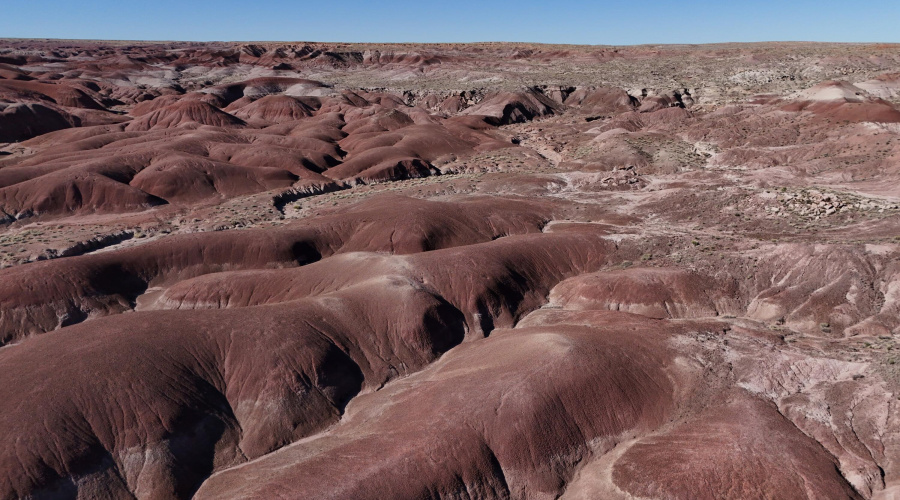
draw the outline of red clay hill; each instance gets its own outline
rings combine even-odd
[[[609,47],[491,44],[159,43],[3,40],[0,51],[0,498],[328,498],[889,499],[900,495],[900,170],[900,45],[792,43]]]

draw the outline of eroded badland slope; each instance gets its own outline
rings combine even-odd
[[[0,498],[785,498],[893,498],[900,494],[900,184],[900,46],[804,44],[596,47],[509,44],[427,45],[133,43],[5,40],[0,49]]]

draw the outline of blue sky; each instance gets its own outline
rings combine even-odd
[[[0,0],[0,37],[71,38],[147,40],[256,40],[382,42],[439,42],[514,41],[589,44],[700,43],[740,41],[798,40],[854,42],[900,42],[900,0],[870,0],[866,2],[766,0],[737,2],[728,0],[667,2],[652,0],[623,2],[572,0],[556,3],[547,0],[510,2],[463,0],[435,2],[404,0],[367,1],[207,0],[161,0],[145,2],[130,0]]]

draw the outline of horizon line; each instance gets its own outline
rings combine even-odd
[[[746,45],[771,44],[804,44],[827,45],[895,45],[900,47],[900,42],[874,41],[852,41],[786,40],[729,41],[692,43],[688,42],[650,42],[634,44],[587,44],[523,41],[465,41],[428,42],[396,41],[392,42],[376,41],[274,40],[186,40],[164,39],[124,39],[78,38],[31,37],[0,37],[0,41],[78,42],[87,43],[184,43],[210,44],[217,43],[242,44],[333,44],[356,45],[532,45],[586,47],[611,47],[685,46]]]

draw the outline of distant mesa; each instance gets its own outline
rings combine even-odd
[[[795,100],[781,107],[786,111],[808,111],[835,121],[853,122],[900,123],[900,111],[889,102],[879,98],[873,97],[861,88],[844,81],[830,81],[819,84],[796,95]]]

